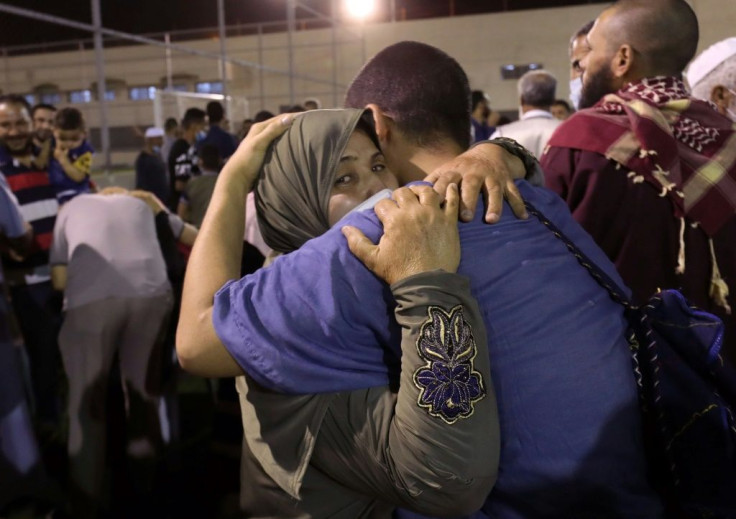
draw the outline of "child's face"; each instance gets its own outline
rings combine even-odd
[[[80,129],[66,130],[54,129],[54,135],[57,142],[57,146],[64,149],[72,149],[81,145],[86,137],[86,132]]]

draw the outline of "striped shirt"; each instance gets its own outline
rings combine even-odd
[[[27,167],[15,158],[4,156],[0,162],[0,171],[5,177],[13,193],[17,198],[23,218],[32,226],[34,235],[31,253],[23,262],[17,262],[4,257],[5,270],[9,283],[20,283],[33,284],[49,280],[49,253],[58,207],[55,191],[50,183],[47,171],[33,166]],[[22,273],[22,277],[12,275]]]

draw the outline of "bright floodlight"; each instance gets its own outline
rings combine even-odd
[[[352,18],[361,20],[365,19],[374,12],[376,5],[375,0],[344,0],[346,13]]]

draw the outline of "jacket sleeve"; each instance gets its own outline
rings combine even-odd
[[[331,403],[321,427],[312,458],[312,464],[333,479],[358,492],[421,513],[433,515],[456,515],[473,512],[481,507],[496,480],[499,456],[499,429],[495,395],[490,377],[490,366],[485,331],[478,306],[471,295],[467,280],[459,275],[437,271],[413,276],[391,287],[398,305],[395,312],[402,329],[402,353],[400,387],[396,393],[386,386],[341,393]]]

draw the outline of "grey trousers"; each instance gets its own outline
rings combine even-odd
[[[104,478],[106,427],[106,412],[105,408],[108,380],[115,354],[119,355],[120,369],[124,391],[128,424],[128,456],[134,458],[152,458],[161,443],[161,431],[158,416],[161,344],[173,303],[171,293],[149,298],[112,298],[69,309],[66,314],[59,338],[62,357],[69,382],[69,440],[68,444],[71,482],[77,491],[93,499],[101,495]]]

